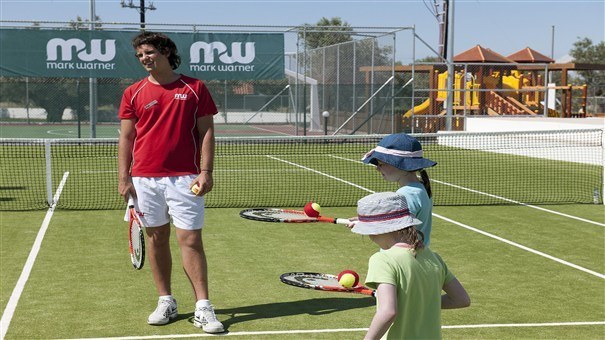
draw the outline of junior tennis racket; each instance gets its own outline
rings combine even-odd
[[[147,226],[142,220],[140,212],[135,209],[135,200],[133,197],[129,197],[128,204],[129,237],[129,250],[132,264],[135,269],[139,270],[143,267],[145,256],[145,244],[143,232],[143,227]]]
[[[343,224],[347,225],[351,222],[348,219],[327,217],[322,216],[316,217],[308,217],[304,211],[272,208],[253,208],[240,211],[240,216],[247,219],[266,222],[300,223],[321,222],[328,223]]]
[[[343,287],[339,282],[337,276],[329,274],[306,272],[291,272],[282,274],[280,277],[281,282],[292,286],[309,289],[337,292],[362,294],[364,295],[375,296],[375,290],[365,286],[359,285],[349,288]]]

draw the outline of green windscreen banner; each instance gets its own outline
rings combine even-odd
[[[139,32],[55,30],[33,29],[0,29],[0,76],[60,77],[113,78],[142,78],[147,74],[136,57],[131,41]],[[180,33],[166,33],[176,44],[182,62],[176,72],[206,80],[239,80],[284,79],[284,36],[280,33]]]

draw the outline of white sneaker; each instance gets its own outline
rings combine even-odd
[[[159,299],[157,307],[154,312],[149,315],[148,320],[148,324],[153,325],[162,325],[167,324],[171,320],[177,317],[178,313],[177,307],[177,303],[175,299],[169,300],[163,299]]]
[[[219,333],[224,332],[224,327],[222,323],[217,319],[212,305],[207,307],[203,307],[195,309],[195,314],[193,322],[195,327],[201,328],[207,333]]]

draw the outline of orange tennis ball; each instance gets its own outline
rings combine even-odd
[[[320,216],[321,208],[319,204],[312,202],[308,202],[304,207],[304,211],[307,216],[312,217],[318,217]]]
[[[343,287],[347,288],[351,288],[358,285],[359,283],[359,276],[355,271],[349,270],[343,270],[337,277],[339,282]]]

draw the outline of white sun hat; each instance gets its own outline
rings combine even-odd
[[[383,234],[422,224],[422,221],[418,220],[408,209],[407,202],[404,196],[393,192],[382,192],[369,195],[359,200],[357,206],[358,220],[352,229],[352,232],[363,235],[376,235]]]

